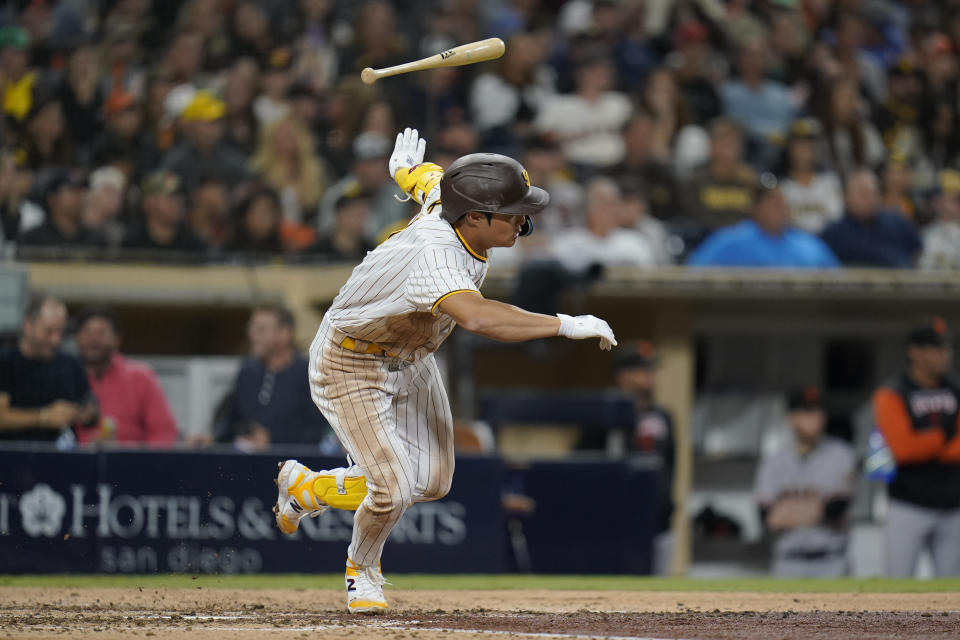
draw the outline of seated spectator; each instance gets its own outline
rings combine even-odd
[[[686,104],[690,110],[690,116],[693,123],[705,126],[722,114],[722,104],[716,89],[715,77],[718,69],[727,66],[711,47],[708,29],[702,23],[694,21],[683,21],[676,26],[672,35],[675,49],[667,58],[667,65],[674,69],[678,85]]]
[[[736,223],[749,216],[752,206],[753,193],[757,180],[755,172],[743,162],[743,138],[740,129],[730,120],[720,118],[711,123],[709,159],[707,164],[694,173],[683,192],[686,198],[685,215],[690,217],[697,230],[701,234]]]
[[[821,127],[815,119],[807,118],[794,121],[786,147],[786,177],[780,184],[789,206],[792,225],[810,233],[820,233],[827,224],[841,218],[843,210],[843,191],[839,178],[835,172],[821,169],[817,153]]]
[[[882,210],[880,206],[879,189],[876,176],[870,170],[858,170],[848,178],[845,195],[846,212],[842,219],[829,225],[823,232],[821,237],[845,266],[859,266],[909,268],[913,266],[916,253],[923,247],[913,225],[900,214]]]
[[[516,122],[529,124],[545,100],[551,99],[554,94],[554,78],[550,68],[543,64],[549,48],[543,46],[542,37],[537,33],[514,33],[509,39],[505,54],[490,71],[479,74],[469,88],[469,106],[471,119],[483,141],[484,148],[492,144],[506,145],[517,133]]]
[[[953,170],[944,170],[939,173],[936,190],[931,199],[931,204],[935,217],[934,221],[923,230],[923,250],[919,260],[919,266],[924,269],[960,269],[960,172]]]
[[[46,206],[46,216],[43,224],[21,235],[18,242],[22,246],[61,247],[66,246],[91,246],[98,247],[105,246],[107,240],[100,230],[86,227],[82,221],[86,192],[85,184],[76,174],[65,171],[57,171],[48,180],[44,194],[44,199]]]
[[[885,157],[885,149],[877,128],[861,113],[859,87],[855,79],[839,78],[831,82],[819,103],[818,118],[824,125],[831,167],[845,180],[859,167],[879,168]]]
[[[275,191],[268,189],[262,189],[254,192],[239,203],[236,208],[231,235],[225,246],[225,250],[230,253],[270,255],[276,255],[283,252],[283,246],[280,235],[281,211],[281,202]]]
[[[157,147],[150,135],[142,132],[144,121],[140,106],[134,95],[122,91],[110,93],[103,106],[103,130],[92,143],[91,158],[93,166],[112,165],[122,169],[132,182],[138,182],[157,160]]]
[[[283,219],[287,222],[297,224],[313,220],[325,186],[325,177],[323,168],[315,151],[315,143],[312,134],[296,119],[289,117],[275,122],[265,129],[251,164],[253,170],[260,175],[264,183],[279,194],[283,205]]]
[[[0,94],[3,114],[16,122],[22,122],[31,109],[37,74],[30,69],[29,36],[26,30],[20,26],[8,24],[0,29],[0,83]]]
[[[358,262],[363,259],[367,252],[373,250],[374,246],[367,237],[365,231],[370,213],[368,200],[360,196],[355,197],[343,196],[336,203],[336,223],[333,229],[319,237],[307,253],[333,261],[350,262]]]
[[[31,300],[24,313],[20,337],[17,345],[0,352],[0,440],[23,440],[56,441],[62,446],[68,447],[77,441],[72,428],[94,424],[100,414],[95,397],[91,392],[83,367],[78,359],[59,350],[67,320],[66,307],[58,299],[40,295]]]
[[[234,185],[248,176],[245,158],[225,144],[223,118],[225,111],[224,103],[206,91],[198,91],[180,115],[184,136],[184,140],[172,148],[163,158],[162,167],[177,174],[188,193],[196,187],[201,176],[218,175],[229,185]]]
[[[913,187],[913,174],[912,170],[903,154],[896,152],[891,152],[885,164],[881,175],[882,181],[881,209],[898,213],[907,219],[917,223],[917,213],[912,191]]]
[[[619,182],[637,182],[646,194],[652,216],[660,220],[669,220],[679,215],[679,196],[676,179],[671,165],[672,139],[658,134],[654,120],[645,110],[641,109],[634,114],[626,125],[623,134],[625,145],[625,154],[622,162],[615,167],[613,171]],[[551,200],[554,195],[551,189]]]
[[[222,247],[227,238],[228,226],[229,193],[226,184],[217,176],[208,176],[200,178],[196,188],[190,193],[188,209],[185,218],[190,229],[210,248],[217,249]]]
[[[102,120],[102,109],[105,98],[105,89],[102,79],[99,58],[99,53],[92,42],[83,42],[71,50],[66,59],[64,73],[58,91],[58,96],[62,106],[66,129],[71,132],[72,138],[83,161],[89,162],[92,142],[100,132]]]
[[[544,101],[533,123],[534,131],[554,137],[561,143],[567,160],[575,166],[589,172],[615,165],[623,159],[624,145],[620,132],[629,119],[632,109],[630,101],[624,94],[613,90],[615,83],[613,63],[607,58],[589,54],[575,66],[575,92],[571,94],[555,95]]]
[[[124,239],[122,246],[127,249],[154,251],[162,250],[188,252],[201,252],[206,250],[204,243],[187,225],[184,219],[184,208],[180,178],[172,172],[162,170],[153,173],[145,179],[141,187],[141,219],[132,225]]]
[[[847,548],[849,529],[847,514],[852,496],[856,459],[850,444],[824,434],[826,418],[818,390],[812,386],[790,392],[787,402],[788,418],[794,439],[782,450],[761,460],[755,478],[755,495],[764,529],[776,535],[772,572],[775,577],[808,578],[842,577],[848,573]]]
[[[76,321],[75,339],[80,358],[86,369],[88,380],[100,406],[100,421],[90,426],[76,428],[79,442],[106,441],[167,445],[176,441],[178,437],[176,425],[170,408],[154,372],[147,364],[125,358],[119,351],[121,337],[115,315],[108,310],[91,308],[81,312]]]
[[[71,133],[66,127],[61,102],[55,97],[42,92],[32,100],[31,108],[26,117],[19,141],[18,151],[25,159],[25,164],[36,171],[54,166],[66,167],[76,163],[77,159],[71,138]]]
[[[571,273],[584,273],[593,265],[610,266],[618,265],[649,266],[656,264],[656,253],[644,236],[638,230],[621,228],[623,202],[620,189],[614,181],[609,178],[598,176],[588,183],[586,191],[586,227],[575,227],[559,232],[552,241],[551,255]]]
[[[664,224],[650,214],[650,208],[643,191],[634,184],[627,183],[622,186],[621,227],[639,232],[646,240],[654,254],[655,263],[659,265],[667,265],[674,262],[674,257],[671,237]]]
[[[7,241],[15,242],[21,233],[42,224],[45,216],[43,209],[27,197],[34,184],[34,175],[13,150],[0,148],[0,231]]]
[[[755,38],[744,43],[736,54],[738,77],[725,82],[721,88],[721,93],[725,115],[736,122],[746,133],[754,164],[770,170],[795,113],[788,89],[782,83],[766,79],[767,66],[770,60],[768,43],[762,38]]]
[[[772,174],[763,174],[753,201],[753,218],[714,232],[690,256],[688,262],[691,266],[778,267],[831,268],[839,265],[836,258],[818,237],[790,226],[789,208],[785,197]]]
[[[398,195],[396,184],[384,169],[392,147],[388,139],[379,133],[365,132],[356,137],[352,146],[354,159],[350,171],[340,180],[327,189],[321,201],[320,214],[317,220],[317,227],[320,234],[328,231],[335,223],[335,205],[342,196],[352,197],[362,195],[369,199],[371,214],[366,233],[371,237],[376,237],[383,231],[401,221],[407,221],[415,213],[409,203],[401,201],[394,197]]]
[[[278,444],[309,444],[317,446],[331,433],[328,424],[312,400],[308,384],[308,360],[297,352],[293,343],[294,329],[294,318],[288,310],[278,305],[260,305],[253,310],[248,327],[249,357],[244,360],[230,395],[214,428],[215,439],[219,442],[233,442],[243,447],[252,442]]]
[[[83,226],[95,233],[99,233],[104,236],[107,244],[113,248],[121,243],[124,233],[124,226],[120,219],[124,205],[126,189],[126,178],[120,170],[106,165],[90,173],[90,186],[85,199],[81,218]]]
[[[960,433],[958,419],[960,404],[960,388],[951,373],[953,351],[946,323],[937,317],[931,322],[916,328],[907,336],[907,370],[877,388],[872,401],[875,422],[890,450],[896,466],[896,473],[888,487],[889,505],[886,522],[887,572],[890,577],[913,577],[920,554],[926,549],[931,551],[935,576],[960,576]]]

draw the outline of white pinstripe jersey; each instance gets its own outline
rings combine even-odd
[[[438,305],[447,295],[463,291],[479,291],[487,271],[487,259],[470,249],[457,230],[439,215],[439,206],[430,213],[421,213],[414,221],[370,252],[355,269],[336,297],[327,313],[328,320],[337,328],[355,339],[372,342],[403,359],[416,360],[436,350],[456,325],[452,318],[438,311]]]

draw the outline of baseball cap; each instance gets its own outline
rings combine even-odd
[[[944,169],[939,172],[935,183],[932,190],[932,196],[943,194],[950,195],[956,195],[960,194],[960,171],[953,169]]]
[[[0,28],[0,49],[6,48],[25,49],[29,47],[29,37],[26,30],[19,26],[11,25]]]
[[[53,171],[45,183],[44,196],[48,197],[65,187],[86,188],[86,181],[77,173],[63,169]]]
[[[616,350],[614,357],[613,368],[615,372],[627,368],[644,368],[649,369],[655,367],[658,361],[656,355],[656,350],[654,344],[648,341],[643,340],[626,344]]]
[[[281,71],[287,70],[292,67],[294,59],[293,53],[289,47],[283,46],[279,46],[272,49],[266,56],[263,61],[263,68],[268,71],[272,70]]]
[[[709,33],[706,27],[701,23],[697,21],[685,21],[678,24],[673,31],[673,39],[676,46],[681,46],[695,42],[702,42],[709,39]]]
[[[944,319],[940,317],[934,317],[929,321],[914,328],[907,336],[907,346],[946,346],[950,341],[947,325]]]
[[[369,131],[360,134],[354,139],[353,146],[353,155],[357,161],[369,160],[383,158],[389,156],[389,142],[385,136],[375,132]]]
[[[141,184],[141,190],[142,196],[155,195],[178,195],[181,191],[181,182],[177,174],[169,171],[159,170],[147,176]]]
[[[822,409],[822,398],[819,389],[813,385],[808,385],[791,390],[787,395],[787,411],[808,410],[817,410]]]
[[[202,90],[196,92],[190,101],[179,116],[184,121],[213,121],[222,117],[226,110],[226,106],[224,102],[208,91]]]

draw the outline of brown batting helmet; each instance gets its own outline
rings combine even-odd
[[[526,171],[519,162],[506,156],[492,153],[477,153],[463,156],[452,163],[444,173],[440,183],[442,208],[441,215],[452,224],[471,211],[524,216],[525,220],[520,233],[524,236],[531,234],[533,225],[530,216],[543,210],[549,202],[549,195],[545,190],[531,185]]]

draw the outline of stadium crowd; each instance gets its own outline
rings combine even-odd
[[[0,239],[7,255],[28,259],[64,255],[117,259],[136,249],[140,258],[311,260],[355,261],[414,211],[401,201],[385,166],[395,133],[405,126],[417,127],[430,143],[428,158],[444,166],[459,155],[483,149],[513,155],[553,197],[522,258],[551,257],[575,272],[587,261],[650,266],[688,261],[695,265],[960,267],[960,110],[958,104],[960,5],[957,1],[825,0],[419,0],[415,2],[308,0],[35,0],[5,3],[0,13]],[[507,42],[506,56],[491,63],[403,75],[363,86],[360,69],[389,66],[491,35]]]

